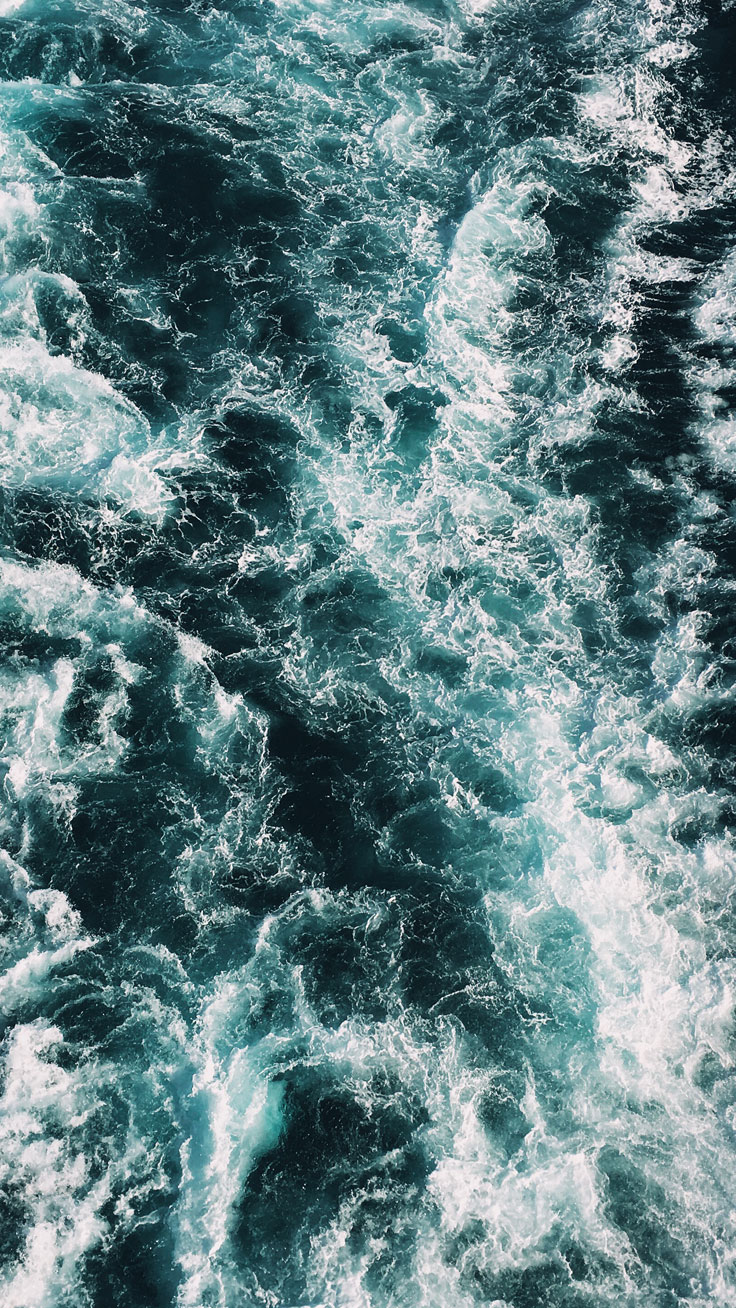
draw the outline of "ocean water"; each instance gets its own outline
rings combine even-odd
[[[736,6],[712,0],[0,0],[0,942],[0,1303],[17,1308],[736,1308],[736,508]]]

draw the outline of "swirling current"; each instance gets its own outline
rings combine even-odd
[[[736,101],[736,7],[708,0],[0,0],[0,942],[0,1300],[5,1308],[716,1308],[736,1307],[736,623]]]

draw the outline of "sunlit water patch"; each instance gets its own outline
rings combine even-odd
[[[736,1303],[735,869],[734,526],[736,287],[732,9],[726,3],[519,3],[515,0],[86,4],[24,0],[0,5],[0,619],[1,909],[0,1286],[12,1308],[542,1308],[725,1308]]]

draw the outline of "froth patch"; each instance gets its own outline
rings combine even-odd
[[[106,1228],[99,1211],[109,1191],[106,1178],[91,1183],[89,1162],[72,1137],[94,1099],[89,1076],[81,1071],[70,1072],[56,1060],[63,1041],[59,1028],[39,1021],[18,1025],[9,1038],[5,1061],[5,1083],[0,1105],[0,1182],[20,1193],[29,1216],[19,1260],[2,1275],[3,1302],[10,1308],[48,1308],[73,1291],[79,1261],[89,1249],[102,1239]]]
[[[736,379],[736,365],[733,357],[736,346],[736,255],[731,254],[704,279],[692,319],[701,343],[701,357],[693,360],[690,371],[699,398],[701,414],[696,430],[701,446],[717,471],[733,476],[736,472],[736,420],[727,400]]]
[[[69,491],[87,490],[99,496],[111,496],[133,510],[159,518],[170,498],[155,468],[161,457],[148,449],[150,434],[145,417],[102,377],[76,366],[68,357],[51,354],[42,342],[28,339],[24,344],[5,345],[0,355],[0,473],[9,485],[53,485]]]
[[[11,273],[13,260],[12,254],[13,242],[20,236],[37,228],[42,211],[29,182],[19,181],[9,182],[4,190],[0,191],[0,266],[4,272]]]

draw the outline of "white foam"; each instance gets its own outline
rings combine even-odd
[[[52,165],[23,136],[0,131],[0,274],[0,353],[0,474],[7,485],[53,485],[117,500],[124,508],[161,521],[173,501],[164,479],[174,453],[165,438],[154,442],[148,424],[141,412],[103,377],[82,367],[78,362],[88,329],[88,309],[81,289],[69,276],[26,265],[28,237],[48,244],[47,214],[36,193]],[[69,355],[60,354],[49,347],[38,306],[38,296],[53,293],[66,314]],[[195,451],[175,452],[176,466],[190,462]]]
[[[507,978],[546,1006],[565,1005],[580,1018],[595,1014],[592,1040],[528,1034],[533,1054],[570,1086],[573,1127],[559,1128],[530,1081],[523,1111],[534,1125],[519,1161],[503,1160],[480,1125],[474,1104],[481,1085],[459,1048],[451,1074],[426,1050],[432,1085],[416,1080],[407,1029],[380,1032],[381,1053],[432,1107],[428,1137],[439,1158],[431,1182],[446,1232],[483,1222],[484,1239],[467,1253],[467,1270],[533,1267],[547,1260],[552,1233],[560,1229],[611,1259],[610,1301],[647,1305],[654,1282],[631,1280],[632,1247],[607,1214],[598,1154],[603,1141],[634,1160],[672,1196],[693,1278],[705,1289],[692,1302],[735,1302],[726,1280],[735,1235],[727,1198],[731,1148],[697,1084],[695,1069],[706,1047],[725,1060],[734,969],[708,963],[716,928],[708,906],[709,867],[729,853],[722,841],[692,853],[672,838],[671,827],[688,813],[703,816],[717,810],[718,798],[693,786],[698,760],[663,739],[665,728],[624,662],[615,671],[586,654],[573,620],[574,605],[583,599],[614,632],[618,618],[597,548],[595,517],[584,499],[563,500],[525,476],[512,456],[527,447],[518,415],[528,422],[533,457],[554,442],[582,442],[594,433],[598,409],[607,401],[636,413],[639,400],[624,393],[616,372],[634,357],[635,285],[695,280],[696,263],[646,252],[640,238],[658,224],[678,221],[707,200],[706,191],[686,184],[694,152],[673,136],[661,107],[661,70],[684,55],[690,28],[673,13],[653,6],[640,14],[640,54],[633,69],[596,74],[580,99],[581,133],[591,131],[593,162],[629,161],[631,202],[606,247],[606,266],[574,294],[611,333],[603,358],[611,385],[574,366],[590,347],[561,304],[554,339],[526,346],[514,294],[529,262],[532,280],[554,275],[543,211],[547,185],[541,159],[547,144],[498,152],[492,176],[472,180],[472,205],[458,228],[441,273],[429,239],[421,249],[436,286],[425,316],[429,350],[420,364],[400,366],[371,335],[373,318],[354,303],[339,337],[358,411],[381,416],[380,391],[411,382],[442,389],[447,400],[416,477],[405,474],[388,441],[366,442],[357,420],[350,449],[323,449],[310,507],[325,520],[334,517],[350,542],[344,566],[366,567],[391,598],[398,647],[382,660],[381,674],[412,706],[490,760],[503,762],[526,802],[518,816],[495,821],[506,842],[539,850],[540,871],[516,869],[511,890],[500,895],[489,851],[489,929]],[[653,671],[667,704],[679,713],[718,703],[697,613],[669,628],[654,654]],[[313,1296],[357,1305],[370,1303],[366,1268],[347,1248],[348,1207],[315,1247]],[[668,589],[694,597],[713,564],[707,553],[683,538],[641,570],[641,604],[664,605]],[[467,1295],[439,1251],[436,1234],[417,1217],[417,1262],[426,1303],[464,1303]],[[440,638],[468,656],[471,691],[449,691],[412,668],[412,650]],[[304,632],[299,633],[285,671],[315,705],[331,703],[336,679]],[[580,929],[580,958],[544,964],[539,951],[548,916],[564,910]],[[440,745],[432,767],[453,814],[480,813]],[[372,1057],[367,1035],[340,1030],[352,1071]],[[440,600],[428,595],[427,582],[444,568],[459,578]],[[463,707],[475,690],[490,706],[485,721]],[[568,155],[571,168],[586,164],[583,143]],[[718,1242],[700,1240],[709,1223],[722,1233]],[[728,299],[710,317],[720,333]],[[539,403],[529,379],[546,379]],[[516,586],[526,587],[524,604],[512,602]]]
[[[55,1308],[62,1296],[73,1291],[76,1269],[83,1255],[103,1238],[106,1228],[99,1211],[109,1191],[107,1179],[90,1183],[88,1162],[74,1143],[74,1130],[95,1099],[87,1072],[68,1072],[54,1059],[63,1040],[58,1028],[39,1022],[17,1025],[9,1038],[5,1061],[5,1083],[0,1106],[0,1181],[19,1191],[31,1214],[20,1263],[1,1274],[3,1302],[11,1308]]]
[[[136,511],[160,518],[170,497],[151,465],[157,456],[144,455],[149,433],[145,418],[103,378],[76,366],[66,356],[51,355],[41,342],[28,340],[24,345],[6,345],[0,353],[0,471],[8,484],[56,484],[69,489],[89,488],[101,495],[114,495]]]
[[[50,973],[58,966],[70,961],[76,954],[92,945],[92,940],[71,941],[54,950],[42,950],[35,948],[28,954],[9,969],[0,979],[0,1003],[8,1014],[43,994]]]
[[[247,974],[222,978],[211,997],[204,1004],[190,1051],[193,1062],[192,1088],[188,1098],[187,1117],[189,1134],[181,1148],[182,1180],[175,1218],[176,1255],[183,1277],[178,1296],[179,1304],[196,1308],[204,1302],[224,1307],[231,1302],[232,1286],[237,1277],[228,1245],[235,1205],[247,1174],[260,1154],[274,1145],[282,1127],[281,1103],[284,1084],[270,1081],[264,1072],[262,1052],[257,1044],[251,1049],[228,1048],[222,1037],[231,1013],[242,1005],[244,988],[248,992]]]
[[[36,199],[31,185],[25,181],[9,181],[5,189],[0,190],[0,268],[7,274],[11,272],[13,267],[13,245],[16,239],[37,229],[42,213],[41,207]]]
[[[695,431],[704,452],[718,471],[733,474],[736,469],[736,423],[720,393],[733,386],[736,370],[731,355],[736,342],[736,254],[731,254],[713,269],[703,281],[693,317],[694,325],[703,344],[716,354],[716,358],[695,358],[690,365],[690,377],[700,401],[700,417]]]

